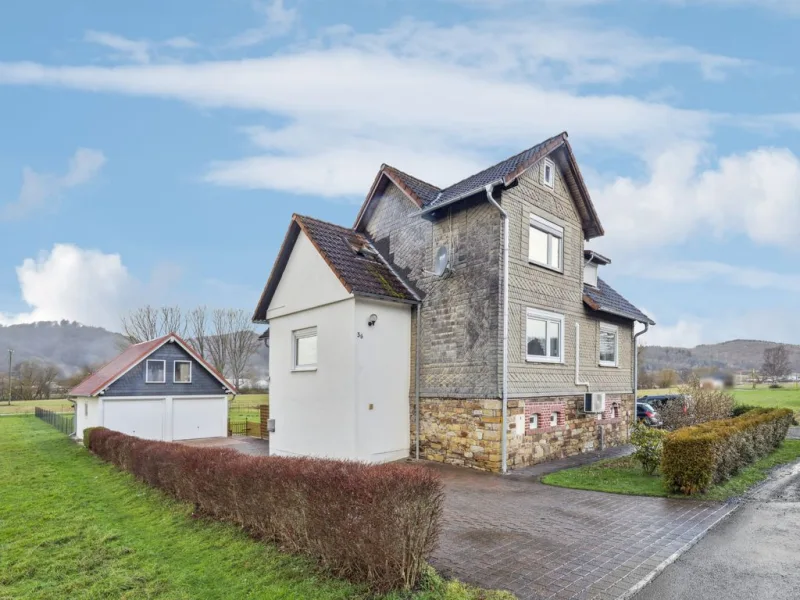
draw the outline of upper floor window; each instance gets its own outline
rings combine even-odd
[[[314,370],[317,366],[317,327],[311,327],[305,329],[293,331],[293,370]]]
[[[563,352],[564,316],[557,314],[528,308],[526,324],[526,357],[528,361],[537,362],[562,362]]]
[[[542,167],[542,183],[550,188],[554,188],[555,172],[555,167],[553,161],[549,159],[544,159]]]
[[[617,367],[618,343],[618,330],[617,326],[601,323],[599,337],[599,362],[600,366]]]
[[[192,365],[191,361],[182,361],[176,360],[174,363],[174,375],[173,379],[174,383],[188,384],[191,383],[192,377]]]
[[[562,267],[564,228],[538,216],[531,214],[530,219],[529,248],[529,261],[560,271]]]
[[[166,371],[166,360],[146,360],[146,383],[166,383],[165,375]]]

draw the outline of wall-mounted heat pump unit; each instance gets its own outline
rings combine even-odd
[[[602,392],[596,392],[592,393],[585,393],[584,412],[594,414],[603,413],[605,410],[606,393]]]

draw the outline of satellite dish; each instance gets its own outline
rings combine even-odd
[[[449,252],[446,246],[442,246],[437,249],[435,261],[434,274],[438,277],[442,277],[448,272],[449,266]]]

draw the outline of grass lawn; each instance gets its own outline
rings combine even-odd
[[[754,389],[750,386],[744,386],[735,388],[731,391],[737,403],[750,404],[762,407],[777,408],[789,408],[796,412],[800,411],[800,387],[796,387],[794,383],[784,383],[782,388],[772,389],[764,385],[759,385]],[[638,397],[649,395],[660,395],[674,393],[679,393],[677,388],[665,389],[639,390]]]
[[[0,415],[15,414],[33,414],[36,406],[58,412],[73,412],[72,404],[67,399],[56,399],[54,400],[36,400],[12,401],[10,407],[6,401],[0,401]]]
[[[660,475],[649,476],[644,473],[639,464],[631,457],[600,461],[591,465],[561,471],[544,476],[541,481],[547,485],[633,495],[686,498],[686,496],[669,494],[664,490]],[[800,440],[786,440],[776,451],[740,472],[737,476],[722,484],[711,488],[706,494],[690,496],[694,499],[723,501],[743,494],[749,488],[765,479],[771,469],[779,465],[790,463],[800,459]]]
[[[246,394],[235,396],[229,407],[229,419],[232,421],[242,421],[246,420],[260,422],[260,415],[259,406],[263,404],[269,404],[269,398],[268,394]]]
[[[41,421],[29,416],[0,417],[0,598],[183,599],[262,598],[345,599],[366,597],[361,589],[325,576],[304,559],[280,553],[271,546],[251,539],[234,526],[191,517],[191,507],[174,501],[103,462]],[[510,596],[483,592],[431,577],[430,590],[411,596],[416,600],[448,600],[506,598]]]

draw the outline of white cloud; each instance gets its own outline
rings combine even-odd
[[[737,264],[730,264],[713,261],[697,261],[693,260],[673,261],[663,261],[656,259],[639,260],[628,259],[618,266],[615,271],[640,278],[675,283],[694,283],[699,282],[710,285],[723,284],[757,290],[775,290],[796,293],[800,292],[800,274],[783,273]]]
[[[86,148],[79,148],[72,157],[67,172],[62,176],[38,172],[28,167],[23,168],[23,183],[17,199],[0,206],[0,221],[19,219],[39,210],[50,208],[56,203],[67,189],[87,183],[98,175],[106,161],[104,154],[100,151]]]
[[[263,23],[261,26],[249,29],[235,36],[228,42],[228,46],[238,48],[252,46],[260,44],[268,39],[285,35],[291,30],[297,20],[298,16],[296,8],[285,8],[283,0],[272,0],[266,3],[255,2],[254,7]]]
[[[786,148],[763,148],[742,154],[726,156],[714,161],[707,147],[697,143],[683,143],[670,147],[648,161],[649,174],[643,180],[621,177],[603,185],[593,186],[593,196],[603,220],[607,236],[598,241],[598,249],[607,248],[612,252],[640,254],[650,248],[677,244],[696,236],[715,237],[742,234],[759,244],[795,247],[797,231],[800,226],[800,159]]]
[[[694,318],[682,319],[671,325],[657,325],[648,330],[640,339],[641,344],[649,346],[673,346],[691,348],[708,341],[704,337],[704,324],[700,321]]]
[[[764,9],[795,16],[800,16],[800,0],[660,0],[667,3],[680,6],[703,5],[719,6],[725,8],[735,8],[750,7]]]
[[[28,258],[16,269],[23,299],[30,308],[28,312],[14,315],[0,314],[0,324],[9,324],[40,321],[73,320],[89,325],[97,325],[114,329],[118,329],[120,314],[131,306],[140,285],[129,273],[118,254],[105,254],[96,250],[88,250],[69,244],[56,244],[50,253],[43,253],[36,259]]]
[[[154,58],[160,48],[164,47],[176,50],[185,50],[197,47],[197,43],[187,37],[181,36],[170,38],[162,42],[156,42],[145,39],[135,40],[113,33],[91,30],[87,30],[84,35],[84,41],[90,43],[97,44],[116,51],[116,54],[112,54],[109,58],[113,60],[143,64],[149,64]]]

